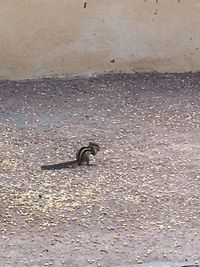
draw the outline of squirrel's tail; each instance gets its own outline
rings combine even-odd
[[[76,160],[72,161],[71,161],[55,164],[49,165],[45,165],[41,166],[41,170],[56,170],[66,168],[70,168],[74,167],[78,165],[78,161]]]

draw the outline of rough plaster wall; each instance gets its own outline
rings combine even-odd
[[[176,72],[193,71],[200,71],[200,65],[199,49],[200,39],[199,29],[200,21],[200,0],[194,0],[95,0],[1,0],[0,5],[0,79],[17,79],[66,75],[100,73],[110,71],[121,71],[125,72],[144,71]]]

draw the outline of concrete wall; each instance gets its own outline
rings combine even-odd
[[[111,71],[121,71],[125,72],[144,71],[174,72],[195,71],[200,71],[200,28],[200,0],[75,0],[0,0],[0,79],[17,79],[66,75],[100,73]]]

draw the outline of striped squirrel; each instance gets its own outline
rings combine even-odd
[[[91,142],[88,143],[90,144],[86,147],[82,147],[77,151],[76,156],[76,160],[66,162],[50,165],[45,165],[41,166],[41,169],[44,170],[54,170],[58,169],[76,167],[74,166],[82,165],[85,161],[88,166],[89,164],[89,157],[92,153],[93,156],[97,154],[97,153],[100,149],[99,145],[95,143]]]

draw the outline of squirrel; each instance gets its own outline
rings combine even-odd
[[[99,145],[93,142],[89,142],[89,145],[85,147],[82,147],[77,151],[76,156],[76,160],[66,162],[55,164],[49,165],[45,165],[41,166],[41,169],[44,170],[56,170],[64,168],[70,168],[80,165],[82,165],[85,161],[88,166],[89,164],[89,157],[91,153],[93,156],[97,154],[97,153],[100,149]]]

